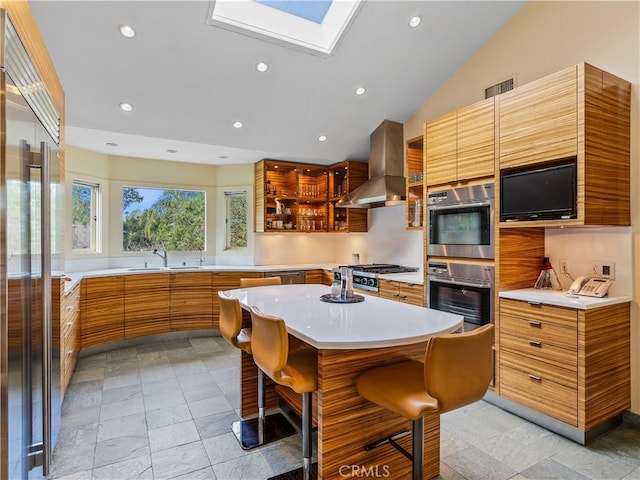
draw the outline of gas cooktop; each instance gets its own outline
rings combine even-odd
[[[362,264],[358,265],[349,265],[348,267],[353,269],[355,275],[356,272],[361,273],[361,272],[375,274],[382,274],[401,273],[414,272],[418,271],[418,268],[408,267],[390,264]]]

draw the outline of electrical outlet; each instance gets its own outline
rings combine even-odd
[[[615,263],[612,261],[595,260],[593,263],[592,273],[593,275],[605,278],[615,279]]]
[[[566,259],[560,259],[559,262],[559,270],[561,274],[568,274],[568,263]]]

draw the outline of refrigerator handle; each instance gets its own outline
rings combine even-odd
[[[51,445],[52,441],[52,421],[51,417],[52,405],[51,393],[52,389],[52,323],[51,300],[52,289],[51,280],[51,223],[50,214],[51,210],[50,159],[51,151],[49,145],[45,142],[41,142],[40,149],[42,157],[41,172],[41,262],[42,286],[41,290],[42,318],[43,333],[42,338],[43,360],[42,364],[43,392],[42,411],[43,425],[43,475],[48,477],[50,467],[52,451]]]

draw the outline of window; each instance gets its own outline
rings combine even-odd
[[[72,185],[72,249],[77,252],[98,252],[98,226],[99,224],[98,219],[99,185],[80,181],[74,181]]]
[[[205,191],[172,190],[124,186],[122,195],[123,205],[123,248],[124,252],[145,251],[151,251],[156,248],[162,248],[172,251],[205,251],[205,231],[206,227],[205,214]]]
[[[241,191],[235,192],[225,192],[225,249],[247,248],[247,192]]]

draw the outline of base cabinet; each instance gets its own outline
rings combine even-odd
[[[498,391],[499,395],[586,432],[621,414],[630,407],[630,302],[583,310],[517,300],[501,298],[498,323],[499,339]]]
[[[170,307],[170,280],[168,274],[138,274],[125,276],[124,287],[124,300],[125,338],[154,334],[165,333],[169,331]]]
[[[65,281],[63,277],[60,283],[60,330],[61,394],[64,395],[73,374],[77,362],[80,349],[80,284],[78,284],[70,291],[65,294],[64,289]]]
[[[422,285],[381,279],[378,281],[379,287],[379,297],[402,302],[419,306],[425,306],[424,286]]]
[[[183,330],[213,328],[213,321],[212,272],[185,272],[170,274],[170,288],[171,310],[170,331],[176,331]]]
[[[124,275],[115,276],[87,278],[82,281],[81,288],[81,347],[83,348],[113,341],[125,339],[124,314]]]

